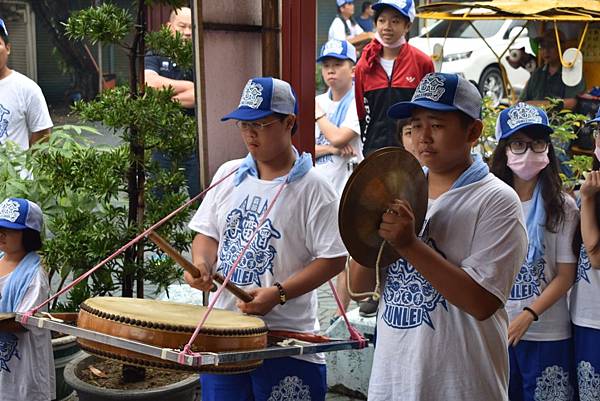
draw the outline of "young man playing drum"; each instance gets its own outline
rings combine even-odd
[[[419,239],[414,233],[415,219],[410,206],[405,200],[396,199],[382,217],[379,235],[403,257],[389,267],[379,307],[377,326],[377,342],[369,387],[369,401],[391,400],[414,401],[464,400],[508,401],[507,314],[503,306],[526,253],[527,237],[518,197],[512,189],[490,173],[482,158],[470,155],[471,147],[482,131],[480,94],[472,84],[455,74],[432,73],[424,77],[410,102],[402,102],[390,107],[389,116],[396,118],[411,118],[413,144],[420,162],[427,167],[429,199],[427,216]],[[354,291],[368,291],[374,288],[374,269],[353,265],[350,276]]]
[[[193,261],[202,277],[194,279],[187,272],[184,277],[190,286],[206,291],[212,287],[211,272],[227,275],[255,232],[255,236],[239,262],[230,280],[254,296],[254,301],[247,303],[237,302],[231,294],[223,292],[215,306],[222,309],[237,310],[263,316],[270,330],[285,330],[312,334],[318,331],[316,288],[343,270],[346,251],[337,229],[337,196],[327,182],[313,169],[311,155],[298,153],[290,141],[295,130],[297,109],[295,97],[289,83],[273,78],[255,78],[248,81],[237,109],[221,120],[235,119],[249,152],[245,159],[230,161],[221,166],[215,175],[214,182],[232,172],[237,171],[208,193],[189,225],[197,233],[192,246]],[[325,400],[326,390],[325,361],[322,354],[265,360],[262,367],[246,374],[218,376],[206,374],[201,376],[203,400],[278,400],[293,395],[293,399]],[[271,207],[267,219],[258,227],[266,212]]]

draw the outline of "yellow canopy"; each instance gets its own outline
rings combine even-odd
[[[509,19],[519,19],[543,21],[600,21],[600,0],[571,0],[567,1],[553,0],[482,0],[484,1],[461,2],[441,2],[420,6],[418,15],[420,18],[437,19],[462,20]]]

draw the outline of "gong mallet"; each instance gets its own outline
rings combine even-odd
[[[185,270],[195,278],[200,276],[199,272],[193,264],[182,255],[163,238],[155,232],[151,231],[148,235],[148,238]],[[231,282],[228,282],[225,287],[234,295],[245,303],[253,301],[254,297],[242,289]],[[225,279],[220,273],[214,273],[212,276],[212,281],[222,285]]]

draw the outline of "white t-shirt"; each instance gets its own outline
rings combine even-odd
[[[488,319],[480,321],[445,300],[438,292],[415,268],[400,260],[387,268],[387,276],[379,306],[376,344],[368,397],[369,401],[387,401],[391,400],[416,401],[465,400],[508,401],[508,317],[504,308],[500,308]],[[440,196],[428,210],[422,239],[449,261],[458,266],[480,285],[504,303],[508,297],[512,283],[526,252],[527,237],[518,197],[512,189],[491,173],[485,179],[447,192]]]
[[[29,147],[30,133],[37,132],[49,128],[53,126],[45,99],[41,90],[36,83],[24,75],[18,72],[13,70],[8,76],[0,80],[0,144],[4,143],[8,140],[12,141],[19,145],[23,150],[27,150]]]
[[[578,267],[576,279],[570,295],[570,310],[572,322],[579,326],[600,330],[600,269],[592,267],[590,260],[584,246],[582,244],[578,262]]]
[[[350,39],[359,34],[364,32],[359,24],[352,25],[352,22],[349,20],[344,21],[350,32],[350,35],[346,36],[346,31],[344,27],[344,23],[338,15],[333,21],[330,26],[328,34],[328,40],[336,39],[342,41]]]
[[[0,400],[5,401],[47,401],[55,399],[55,371],[50,332],[51,331],[27,326],[27,332],[14,333],[0,332]],[[25,312],[38,305],[48,298],[49,290],[48,277],[41,268],[38,274],[33,278],[32,282],[16,312]],[[0,277],[0,292],[2,291],[11,274]]]
[[[360,138],[360,127],[356,107],[354,100],[349,107],[344,120],[340,126],[351,129],[357,135],[349,143],[354,150],[355,156],[343,157],[331,154],[320,157],[316,160],[315,167],[317,171],[330,182],[338,194],[341,195],[347,180],[352,172],[352,163],[360,163],[364,158],[362,151],[362,142]],[[316,101],[325,114],[327,112],[327,118],[331,121],[332,118],[339,101],[333,101],[326,92],[320,95],[316,96]],[[315,143],[318,145],[329,145],[330,143],[319,129],[318,124],[315,124]]]
[[[574,200],[569,196],[565,194],[565,221],[555,234],[545,230],[544,237],[545,250],[543,260],[534,266],[524,263],[521,267],[511,290],[511,294],[506,306],[510,321],[514,319],[522,312],[524,307],[530,306],[539,296],[558,273],[557,263],[576,263],[576,257],[572,251],[572,241],[578,218],[578,210]],[[567,297],[565,294],[542,314],[537,322],[533,322],[522,339],[532,341],[556,341],[571,338],[571,326],[567,303]],[[532,205],[532,200],[522,202],[523,214],[527,216]]]
[[[389,80],[391,78],[393,70],[393,68],[395,60],[389,60],[385,59],[382,57],[379,58],[380,63],[387,75]]]
[[[339,235],[337,220],[338,198],[330,186],[312,167],[305,176],[287,185],[276,202],[267,219],[233,274],[231,281],[246,290],[271,286],[276,282],[282,282],[300,271],[317,258],[333,258],[346,255],[346,251]],[[225,276],[242,250],[280,186],[282,181],[266,181],[248,175],[239,186],[234,186],[234,174],[209,192],[189,224],[191,229],[219,241],[217,265],[212,268]],[[319,331],[317,308],[317,290],[312,291],[276,306],[263,318],[270,329],[315,333]],[[235,304],[237,300],[233,295],[224,291],[214,306],[221,309],[238,310]],[[220,167],[214,177],[213,183],[241,165],[241,160],[234,160],[226,163]],[[301,358],[312,362],[324,363],[324,355],[318,354]]]

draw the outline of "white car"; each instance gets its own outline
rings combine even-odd
[[[433,54],[435,44],[443,45],[443,59],[441,67],[441,72],[460,74],[477,84],[482,95],[491,97],[495,105],[506,95],[497,58],[490,49],[490,46],[498,56],[502,54],[501,61],[507,73],[509,82],[517,94],[521,92],[530,76],[529,72],[522,67],[515,69],[508,64],[506,57],[509,53],[508,49],[513,37],[517,37],[509,49],[517,49],[524,48],[526,53],[532,54],[527,29],[521,30],[526,21],[516,20],[484,20],[472,21],[473,26],[469,21],[461,21],[439,20],[427,32],[409,40],[409,43],[429,55]],[[477,30],[485,39],[485,43],[478,34]]]

